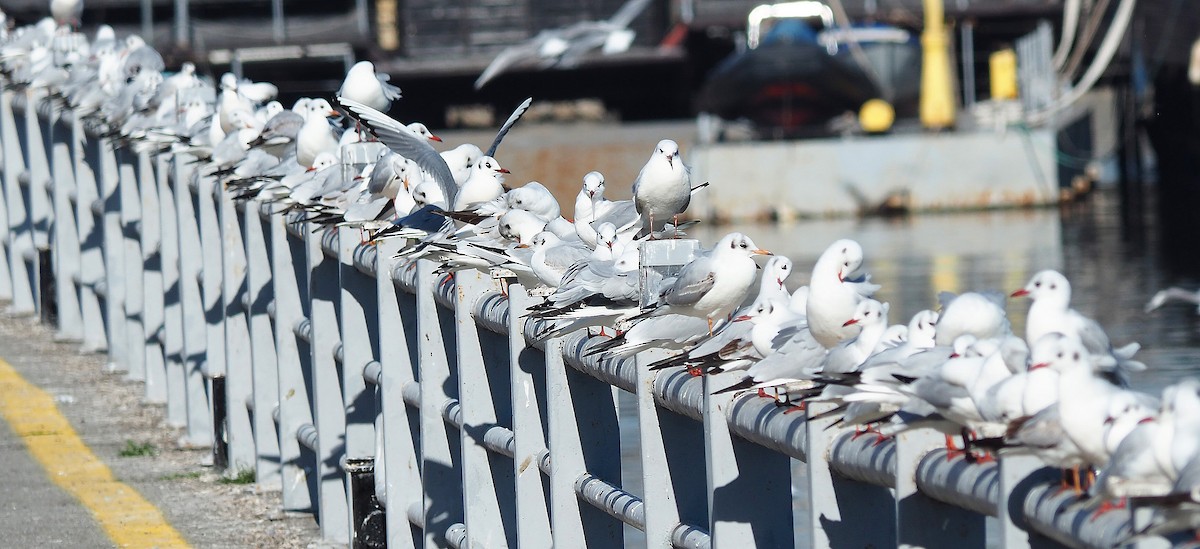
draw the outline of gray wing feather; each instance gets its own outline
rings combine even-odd
[[[380,84],[384,96],[390,101],[398,99],[402,97],[400,88],[389,83],[390,79],[390,75],[383,73],[376,73],[376,76]]]
[[[434,177],[448,202],[453,202],[457,189],[452,172],[440,154],[423,138],[416,136],[400,123],[375,109],[361,103],[338,96],[336,99],[339,104],[352,113],[375,133],[379,140],[400,155],[411,160]]]
[[[514,111],[499,130],[493,142],[484,155],[493,157],[501,142],[506,135],[513,126],[529,108],[532,101],[532,96],[523,101]]]

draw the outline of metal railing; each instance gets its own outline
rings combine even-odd
[[[1131,533],[1131,511],[1119,510],[1097,517],[1067,506],[1074,495],[1057,491],[1057,475],[1030,458],[1002,457],[998,463],[973,463],[939,449],[942,434],[918,429],[883,441],[832,425],[833,419],[806,419],[824,409],[816,403],[800,414],[756,395],[712,395],[729,379],[645,368],[663,353],[655,349],[625,360],[584,355],[594,339],[581,332],[533,345],[527,335],[538,328],[524,314],[536,301],[523,287],[475,270],[440,276],[430,261],[403,263],[393,258],[402,242],[363,243],[358,229],[323,229],[254,200],[238,203],[184,154],[138,152],[92,129],[45,98],[7,90],[0,97],[3,194],[0,293],[13,313],[34,314],[53,306],[59,337],[79,341],[85,351],[107,350],[111,367],[144,384],[147,402],[165,402],[169,421],[185,429],[181,444],[214,447],[216,462],[234,471],[253,469],[260,488],[280,490],[282,508],[315,512],[323,539],[365,547],[606,547],[623,545],[623,524],[644,531],[648,547],[791,547],[803,536],[810,547],[983,547],[986,519],[995,518],[995,538],[1002,547],[1109,547]],[[642,494],[622,489],[621,430],[637,428]],[[809,522],[793,521],[795,497],[807,499]],[[616,391],[633,393],[635,410],[620,410]],[[805,482],[792,481],[793,459],[805,462]]]

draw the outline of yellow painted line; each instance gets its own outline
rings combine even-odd
[[[144,548],[188,547],[187,542],[164,518],[159,510],[129,486],[114,479],[111,471],[83,442],[57,407],[52,397],[27,381],[7,362],[0,358],[0,414],[26,445],[33,456],[42,466],[51,480],[86,506],[112,541],[119,547]]]

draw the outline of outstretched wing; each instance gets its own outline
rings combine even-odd
[[[499,130],[493,142],[484,155],[493,157],[501,142],[505,136],[513,126],[529,108],[532,101],[532,96],[523,101],[514,111]]]
[[[414,134],[398,121],[375,109],[359,102],[338,96],[335,101],[371,130],[381,142],[400,155],[411,160],[434,177],[448,202],[453,202],[457,187],[452,172],[440,154],[428,144],[428,140]]]

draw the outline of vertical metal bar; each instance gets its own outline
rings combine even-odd
[[[526,344],[524,328],[528,309],[535,302],[523,286],[516,284],[508,286],[509,307],[508,330],[512,417],[514,436],[514,456],[517,522],[517,547],[553,547],[550,524],[549,479],[543,476],[539,466],[540,457],[547,448],[546,435],[547,387],[546,356],[542,351]]]
[[[8,100],[11,92],[7,90],[0,90],[0,198],[4,198],[4,204],[0,209],[0,301],[11,302],[13,298],[13,273],[10,262],[14,254],[12,248],[12,231],[9,222],[9,212],[12,202],[8,195],[8,181],[13,163],[19,161],[13,154],[10,149],[14,144],[9,134],[5,129],[11,124],[12,114]]]
[[[164,320],[161,242],[157,174],[148,152],[137,152],[137,175],[141,201],[139,235],[141,241],[142,281],[143,299],[142,303],[143,347],[145,355],[145,401],[152,403],[165,403],[167,399],[166,370],[160,335]]]
[[[73,115],[68,111],[58,110],[48,121],[52,185],[53,226],[51,251],[54,259],[55,279],[55,299],[57,310],[57,338],[70,341],[82,341],[84,330],[77,283],[80,278],[80,246],[76,218],[76,211],[72,204],[72,196],[78,193],[72,150],[73,134]]]
[[[964,108],[971,108],[976,102],[976,87],[974,37],[974,20],[967,19],[962,22],[961,29],[961,50],[963,70],[963,98]]]
[[[281,43],[286,40],[287,36],[286,31],[286,24],[284,11],[283,0],[271,0],[272,16],[272,35],[276,43]]]
[[[186,49],[190,47],[190,35],[191,33],[189,15],[189,4],[188,0],[174,0],[174,21],[175,45],[179,48]]]
[[[75,206],[77,241],[80,245],[79,274],[79,284],[78,289],[82,328],[82,352],[96,352],[107,348],[105,310],[96,290],[98,284],[103,283],[107,295],[103,250],[103,221],[97,219],[92,207],[100,196],[97,173],[102,168],[97,139],[88,139],[80,119],[72,114],[71,121],[71,149],[76,179]],[[0,219],[0,231],[7,226]],[[0,207],[0,217],[6,213]],[[0,257],[0,271],[4,260]]]
[[[180,297],[179,240],[175,191],[177,187],[184,192],[188,192],[186,187],[179,187],[172,155],[163,153],[153,158],[158,185],[157,189],[159,204],[159,253],[162,282],[162,337],[160,341],[165,370],[165,386],[167,405],[167,419],[169,424],[176,427],[186,427],[188,423],[185,360],[182,308]]]
[[[213,190],[219,208],[222,255],[222,303],[224,320],[225,394],[214,394],[215,399],[224,398],[227,412],[225,429],[228,439],[228,465],[233,474],[254,469],[256,464],[255,437],[246,403],[253,393],[253,366],[246,309],[242,299],[246,296],[246,260],[239,214],[229,193],[224,192],[223,185],[217,182]]]
[[[604,512],[580,500],[575,491],[575,482],[588,472],[601,479],[619,484],[621,478],[621,448],[618,415],[612,386],[566,365],[563,355],[563,338],[552,338],[545,343],[548,414],[548,443],[551,457],[550,496],[552,509],[551,524],[555,547],[623,547],[623,524]]]
[[[435,264],[427,260],[419,260],[417,267],[416,295],[419,335],[418,339],[420,392],[421,452],[421,484],[424,488],[424,546],[431,549],[446,546],[445,534],[450,525],[464,521],[460,441],[459,434],[443,420],[441,410],[448,400],[458,397],[456,356],[453,352],[454,322],[453,313],[440,308],[433,297],[435,287],[441,277],[434,273]]]
[[[658,374],[649,370],[649,364],[665,356],[665,350],[651,349],[636,355],[637,371],[636,397],[640,442],[645,510],[647,547],[672,547],[673,532],[679,524],[707,525],[709,521],[705,460],[697,459],[696,448],[705,448],[703,426],[690,419],[658,406],[654,398],[655,380]],[[675,272],[692,258],[697,244],[695,240],[642,242],[640,249],[642,290],[643,300],[651,293],[647,283],[652,273],[663,274]]]
[[[48,175],[40,129],[36,112],[36,98],[28,88],[25,93],[25,106],[21,113],[21,119],[17,125],[17,133],[25,170],[22,174],[25,179],[23,189],[30,246],[27,252],[22,252],[22,257],[27,263],[33,304],[32,312],[41,315],[43,311],[44,299],[39,256],[43,250],[48,250],[48,236],[46,232],[50,219],[47,211],[44,191]]]
[[[251,419],[254,439],[256,483],[262,487],[273,489],[281,484],[279,439],[273,414],[274,408],[279,402],[278,360],[276,354],[276,342],[268,309],[274,298],[269,244],[270,240],[269,227],[265,226],[259,211],[260,205],[257,200],[246,200],[243,211],[244,249],[246,264],[245,284],[249,305],[247,310],[252,374],[253,413]]]
[[[313,394],[313,420],[318,434],[317,447],[318,502],[317,509],[323,540],[344,542],[349,539],[348,501],[343,473],[340,469],[340,460],[345,454],[346,417],[338,366],[335,360],[335,353],[339,343],[338,311],[339,293],[338,266],[336,261],[326,256],[320,244],[324,234],[315,224],[305,223],[305,232],[311,310],[309,316],[312,332],[310,340]]]
[[[198,202],[193,193],[193,183],[200,176],[192,164],[194,157],[181,153],[173,156],[175,191],[178,227],[179,273],[179,289],[182,324],[187,420],[186,432],[179,442],[183,447],[201,447],[212,445],[212,418],[209,408],[210,397],[206,380],[202,372],[207,350],[207,326],[200,280],[202,270],[202,249],[200,235]]]
[[[829,403],[809,403],[806,409],[809,418],[805,424],[807,431],[805,452],[810,503],[808,531],[811,536],[810,548],[817,549],[844,547],[896,547],[895,501],[890,489],[842,478],[830,469],[829,460],[832,441],[846,431],[841,428],[830,428],[837,418],[811,419],[815,416],[836,406]],[[879,517],[870,528],[864,528],[860,520],[862,516]]]
[[[52,182],[45,138],[41,120],[37,112],[37,106],[43,99],[42,92],[27,87],[24,115],[23,149],[26,155],[25,163],[29,176],[28,186],[30,210],[34,240],[34,244],[38,250],[48,250],[50,241],[50,227],[53,222],[53,214],[49,191],[49,187]],[[41,303],[41,295],[37,295],[34,303]],[[39,292],[35,287],[35,295]]]
[[[463,426],[460,432],[462,449],[463,495],[468,543],[473,546],[506,547],[515,545],[514,488],[513,468],[509,466],[492,466],[493,458],[482,442],[482,433],[492,425],[512,426],[507,345],[498,335],[479,327],[473,315],[477,301],[495,286],[490,276],[477,269],[458,271],[455,275],[455,304],[458,393],[462,412]]]
[[[0,93],[0,140],[4,148],[3,179],[5,193],[9,232],[7,244],[12,286],[12,299],[7,309],[8,313],[14,315],[28,315],[36,312],[34,288],[35,282],[32,267],[25,256],[34,252],[31,215],[27,207],[27,200],[19,180],[26,169],[16,117],[12,102],[15,91],[5,90]]]
[[[99,166],[97,188],[104,207],[102,223],[103,253],[106,290],[104,307],[105,313],[109,371],[126,371],[129,366],[129,350],[127,332],[127,321],[125,313],[126,285],[124,256],[125,250],[121,207],[123,196],[116,151],[110,138],[99,137],[96,144]]]
[[[357,28],[359,35],[364,37],[369,36],[369,13],[367,0],[355,0],[355,17]]]
[[[915,472],[920,461],[929,451],[944,443],[945,437],[933,429],[924,428],[909,430],[896,435],[896,476],[895,491],[897,515],[897,539],[900,546],[935,548],[983,547],[985,543],[985,519],[982,515],[929,498],[917,490]]]
[[[997,516],[999,524],[999,546],[1007,548],[1048,548],[1056,545],[1052,541],[1029,528],[1024,520],[1023,505],[1032,487],[1043,482],[1047,475],[1055,476],[1054,471],[1047,467],[1035,456],[1006,455],[999,458],[999,498],[997,508]]]
[[[217,183],[214,177],[201,172],[198,177],[195,199],[198,219],[202,260],[200,278],[202,304],[205,316],[205,356],[201,374],[208,379],[224,378],[226,370],[226,351],[224,329],[225,309],[222,291],[223,248],[219,215],[219,202],[214,194]],[[215,421],[217,401],[224,403],[225,391],[218,392],[215,382],[208,391],[210,404],[213,413],[214,445],[225,445],[218,435],[224,433],[225,427]],[[228,464],[227,455],[222,458]]]
[[[708,481],[709,529],[715,547],[746,545],[757,547],[795,547],[792,511],[791,476],[791,459],[786,455],[732,435],[729,430],[728,414],[734,394],[713,395],[711,391],[737,383],[739,377],[737,373],[705,376],[704,427]]]
[[[298,443],[296,433],[300,426],[312,423],[310,404],[310,389],[307,374],[311,357],[306,344],[299,340],[293,329],[304,317],[308,291],[304,241],[289,236],[283,214],[270,217],[272,278],[275,315],[275,346],[278,372],[279,418],[278,428],[281,470],[283,508],[290,510],[309,510],[315,500],[315,483],[317,478],[315,464]]]
[[[143,253],[138,235],[141,219],[141,200],[138,187],[135,164],[130,152],[122,149],[116,149],[117,154],[121,216],[120,227],[123,242],[122,257],[124,268],[124,306],[126,361],[127,379],[140,381],[145,379],[145,336],[143,324],[144,285],[143,276]]]
[[[383,373],[380,390],[384,468],[387,545],[394,549],[410,549],[424,546],[420,529],[409,522],[407,510],[414,505],[421,505],[423,497],[421,481],[419,447],[420,425],[417,408],[411,408],[404,400],[404,388],[417,382],[418,346],[416,297],[398,289],[393,278],[393,270],[397,263],[394,256],[404,243],[393,238],[377,243],[376,278],[379,328],[382,335],[379,339],[379,359]],[[376,475],[381,474],[377,459]]]
[[[153,6],[152,0],[141,0],[140,5],[141,27],[141,34],[147,44],[154,45],[155,41],[154,37]]]
[[[658,406],[654,399],[654,385],[658,372],[649,371],[650,364],[666,356],[664,351],[652,349],[637,354],[637,404],[645,510],[647,547],[671,548],[673,533],[679,523],[708,525],[707,493],[705,462],[694,453],[704,446],[703,426],[688,418]]]
[[[378,323],[376,282],[355,267],[355,258],[362,243],[362,235],[358,229],[349,227],[326,228],[325,231],[337,231],[338,247],[338,273],[340,292],[338,299],[342,356],[341,365],[342,395],[345,423],[344,451],[348,464],[352,460],[368,463],[373,463],[376,439],[374,428],[376,409],[373,388],[368,388],[363,374],[365,366],[379,357],[378,344],[381,334]],[[356,516],[367,517],[370,511],[361,507],[371,505],[371,499],[353,492],[353,478],[347,478],[347,506],[350,513],[354,542],[359,545],[364,541],[356,537],[360,533],[359,522],[352,519]],[[369,246],[361,246],[362,253],[375,253]],[[364,474],[369,472],[366,465],[358,468]],[[348,470],[347,475],[355,475]],[[374,490],[373,482],[369,487]]]

